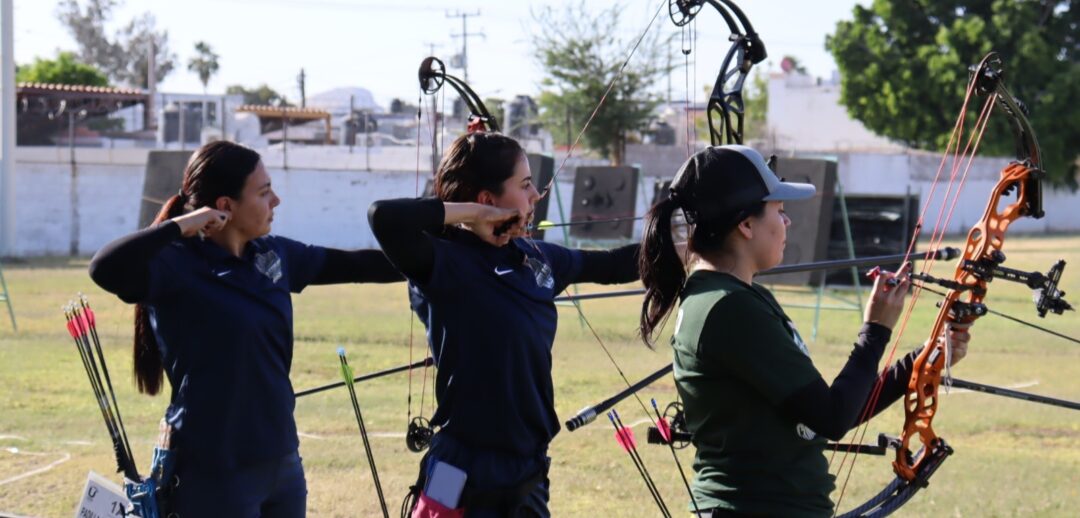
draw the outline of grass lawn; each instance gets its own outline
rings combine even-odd
[[[117,478],[106,433],[77,355],[64,328],[60,306],[77,292],[87,293],[99,316],[98,324],[137,461],[145,471],[166,398],[136,395],[130,380],[132,309],[95,287],[85,274],[86,259],[52,259],[4,264],[20,330],[13,334],[4,306],[0,307],[0,512],[37,516],[70,516],[90,469]],[[1080,505],[1080,413],[976,393],[955,392],[942,396],[935,428],[957,450],[934,477],[931,484],[897,514],[903,516],[1071,516]],[[315,287],[294,298],[296,343],[292,379],[297,390],[338,380],[337,345],[345,345],[357,374],[407,363],[411,325],[403,285]],[[378,516],[377,498],[345,390],[337,389],[298,400],[296,414],[309,489],[310,516]],[[657,516],[657,510],[626,455],[616,445],[605,419],[572,433],[562,431],[551,445],[552,510],[555,516]],[[955,370],[957,377],[1080,401],[1080,346],[989,315],[975,325],[969,357]],[[394,513],[415,475],[419,457],[405,448],[407,374],[399,374],[357,386],[384,489]],[[557,411],[563,419],[625,386],[572,307],[565,307],[553,355]],[[586,301],[585,313],[631,380],[636,380],[671,361],[668,349],[647,350],[635,336],[639,297]],[[1070,262],[1062,288],[1080,302],[1080,237],[1010,238],[1008,267],[1043,270],[1060,257]],[[815,362],[829,380],[846,358],[861,318],[853,311],[824,311],[818,336],[811,344]],[[840,508],[851,509],[893,478],[889,459],[860,455]],[[681,510],[688,500],[668,450],[643,444],[642,455],[670,507]],[[986,300],[992,309],[1036,321],[1027,289],[997,280]],[[906,332],[902,352],[921,341],[936,313],[933,295],[925,294]],[[872,422],[866,439],[871,442],[879,431],[897,435],[903,412],[897,405]],[[1080,317],[1073,313],[1037,322],[1068,335],[1080,338]],[[644,443],[645,417],[632,398],[617,407]],[[675,396],[670,376],[641,393],[663,404]],[[811,309],[788,310],[807,338],[815,316]],[[812,303],[810,295],[780,291],[783,304]],[[424,351],[422,326],[412,324],[415,359]],[[415,415],[423,371],[413,373]],[[950,277],[952,265],[940,264],[934,274]],[[689,469],[693,450],[679,452],[685,468]],[[424,411],[430,415],[430,389]],[[607,287],[583,287],[588,291],[602,291]]]

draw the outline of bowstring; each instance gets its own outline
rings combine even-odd
[[[414,197],[419,197],[420,190],[419,186],[421,149],[421,141],[423,125],[423,91],[420,87],[418,96],[417,113],[416,163],[416,171],[414,191]],[[415,318],[410,307],[408,312],[409,326],[408,352],[409,364],[413,363],[414,322]],[[411,423],[413,373],[413,369],[409,369],[408,374],[407,415],[407,425]],[[419,412],[422,414],[422,407]]]
[[[904,256],[907,262],[923,223],[926,210],[932,201],[933,191],[940,178],[940,174],[949,156],[950,147],[956,142],[952,163],[952,169],[949,182],[935,226],[931,234],[931,243],[921,269],[924,274],[930,271],[938,257],[932,253],[942,243],[946,231],[957,206],[961,191],[965,182],[989,121],[996,95],[989,95],[975,123],[975,130],[970,136],[962,154],[958,151],[963,132],[963,124],[977,77],[973,76],[966,94],[964,103],[950,139],[931,190],[931,196],[924,207],[917,224],[915,233]],[[853,456],[835,508],[837,511],[842,501],[859,453],[853,445],[864,440],[869,427],[869,417],[875,411],[880,398],[886,376],[895,358],[895,354],[901,341],[922,290],[921,286],[913,283],[912,296],[901,322],[892,347],[872,392],[871,397],[864,408],[855,433],[857,439],[848,445],[836,473],[842,473],[848,456]],[[956,174],[965,158],[967,162],[950,204],[949,195],[956,180]],[[927,346],[933,347],[937,337],[931,337],[931,342]],[[830,469],[836,453],[835,450],[830,458]],[[946,205],[950,206],[947,213],[943,212]]]
[[[909,259],[920,236],[923,228],[927,212],[932,204],[940,181],[941,175],[949,158],[950,152],[957,152],[964,130],[964,122],[975,84],[973,80],[966,89],[965,98],[944,152],[930,187],[930,191],[922,207],[907,248],[904,255],[904,263]],[[880,386],[883,380],[879,379],[872,392],[872,398],[881,390]],[[924,258],[924,264],[932,259],[933,249],[928,249],[927,254]],[[833,450],[830,456],[829,465],[830,470],[838,450]],[[868,404],[860,416],[860,422],[865,418],[870,409]],[[913,310],[913,305],[909,305],[908,311]],[[890,360],[894,352],[890,351]],[[882,374],[886,373],[883,368]]]
[[[555,172],[541,193],[540,199],[548,196],[558,177],[567,162],[572,156],[575,149],[603,105],[607,97],[623,74],[640,45],[648,34],[668,0],[662,0],[641,35],[631,48],[627,56],[608,85],[604,93],[581,129]],[[585,315],[580,301],[574,300],[572,302],[579,316],[618,373],[620,377],[629,388],[632,384],[599,334]],[[544,262],[548,262],[546,255],[530,236],[526,236],[524,240],[539,253]],[[647,416],[651,416],[648,408],[638,395],[634,393],[634,398]]]
[[[568,161],[572,156],[580,141],[603,105],[615,85],[622,76],[627,66],[655,22],[668,0],[662,0],[657,10],[617,71],[614,78],[610,81],[604,93],[574,140],[563,159],[541,194],[541,199],[549,195],[551,189]]]

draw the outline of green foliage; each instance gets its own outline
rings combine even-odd
[[[1077,187],[1077,143],[1080,137],[1080,89],[1080,48],[1075,40],[1080,19],[1080,4],[1066,1],[951,0],[947,1],[874,0],[870,7],[854,6],[853,19],[839,22],[835,33],[827,37],[826,45],[838,63],[841,74],[841,100],[850,114],[876,133],[920,149],[944,150],[965,92],[969,66],[978,63],[987,52],[997,51],[1005,62],[1008,87],[1030,110],[1030,119],[1042,147],[1044,165],[1053,183]],[[1014,139],[1003,116],[996,115],[983,141],[981,153],[1006,156],[1014,154]],[[978,108],[969,111],[972,122],[977,115]]]
[[[208,83],[211,77],[219,71],[219,55],[213,52],[212,48],[204,41],[195,42],[195,49],[196,55],[189,60],[188,65],[188,70],[197,74],[205,92]]]
[[[95,65],[114,81],[135,87],[148,88],[149,49],[154,48],[156,75],[156,82],[160,83],[175,67],[175,56],[169,52],[167,31],[157,32],[155,19],[150,13],[144,13],[123,25],[110,37],[104,26],[110,21],[113,10],[119,3],[115,0],[87,0],[85,9],[79,0],[63,0],[58,3],[56,14],[79,46],[79,56],[83,62]]]
[[[244,104],[284,106],[293,106],[285,96],[279,93],[264,83],[257,87],[249,89],[241,85],[231,85],[226,88],[226,94],[232,95],[239,94],[244,96]]]
[[[575,7],[563,8],[545,7],[533,14],[537,29],[533,36],[534,56],[547,74],[541,82],[542,91],[538,99],[541,121],[555,136],[556,143],[576,138],[625,62],[629,43],[617,37],[621,6],[615,5],[599,13],[592,13],[582,1]],[[650,89],[669,72],[665,46],[660,42],[659,31],[650,31],[607,96],[583,137],[583,144],[618,164],[622,163],[628,138],[632,132],[645,129],[659,100]]]
[[[59,84],[97,86],[101,87],[108,86],[108,78],[97,68],[79,61],[73,52],[60,52],[55,59],[49,59],[35,58],[33,64],[17,67],[16,78],[17,82],[30,82]]]

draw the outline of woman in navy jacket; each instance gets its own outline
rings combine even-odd
[[[150,227],[111,242],[99,251],[90,264],[90,275],[98,285],[135,305],[134,375],[139,391],[153,395],[160,391],[165,373],[172,389],[165,420],[173,431],[171,446],[176,451],[178,483],[173,491],[171,512],[180,516],[299,517],[306,513],[306,488],[293,413],[295,401],[289,377],[293,350],[292,294],[310,285],[355,282],[394,282],[402,279],[379,250],[342,251],[323,248],[269,235],[275,209],[280,202],[257,152],[239,145],[219,140],[195,151],[186,168],[181,190],[168,200]]]
[[[522,237],[539,197],[524,151],[514,139],[496,133],[471,133],[457,138],[447,150],[434,181],[437,198],[376,201],[369,213],[372,229],[387,256],[409,280],[412,307],[427,328],[429,344],[438,366],[436,385],[437,408],[431,422],[440,428],[421,467],[421,481],[427,485],[416,517],[437,515],[430,497],[436,492],[441,504],[464,509],[467,516],[548,516],[547,446],[560,428],[554,406],[551,353],[558,317],[553,298],[574,282],[621,283],[637,280],[637,244],[608,251],[582,251]],[[506,232],[496,232],[496,227],[511,225]],[[464,491],[454,484],[465,478]]]

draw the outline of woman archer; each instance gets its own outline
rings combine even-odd
[[[344,251],[312,246],[269,234],[278,199],[258,152],[223,140],[202,146],[190,157],[179,192],[168,200],[150,227],[109,243],[96,254],[90,265],[90,276],[100,287],[135,305],[134,375],[138,391],[153,395],[162,389],[164,372],[172,389],[164,421],[172,429],[171,446],[175,452],[177,476],[166,515],[185,517],[304,517],[307,492],[293,413],[295,400],[289,377],[293,352],[293,319],[291,295],[310,285],[358,282],[395,282],[403,279],[379,250]]]
[[[438,366],[436,385],[437,408],[430,422],[439,427],[421,464],[417,490],[419,499],[412,516],[548,517],[548,445],[560,428],[555,410],[552,377],[552,350],[558,317],[553,299],[570,284],[585,282],[610,284],[637,280],[637,244],[606,251],[582,251],[523,237],[539,197],[524,151],[515,139],[496,133],[469,133],[458,138],[448,147],[435,177],[436,198],[377,201],[369,211],[370,226],[388,257],[409,280],[412,308],[425,325],[431,352]],[[507,232],[495,231],[509,224]]]
[[[904,395],[917,350],[886,370],[879,398],[870,416],[863,412],[878,377],[877,367],[899,317],[910,283],[905,266],[898,275],[886,274],[876,278],[854,348],[838,376],[828,385],[811,360],[809,351],[792,322],[768,289],[753,282],[754,275],[781,263],[790,221],[784,211],[784,202],[813,196],[813,185],[781,182],[758,152],[742,145],[710,147],[689,158],[672,181],[669,198],[653,207],[647,217],[641,251],[640,272],[646,291],[640,319],[640,332],[650,347],[660,326],[679,304],[673,338],[675,379],[696,450],[692,496],[696,508],[705,516],[831,516],[835,512],[829,496],[835,485],[823,452],[828,439],[840,440],[846,433]],[[672,237],[671,220],[680,209],[689,224],[688,248],[694,257],[688,276]],[[954,364],[965,356],[970,337],[966,329],[955,325],[947,332]]]

